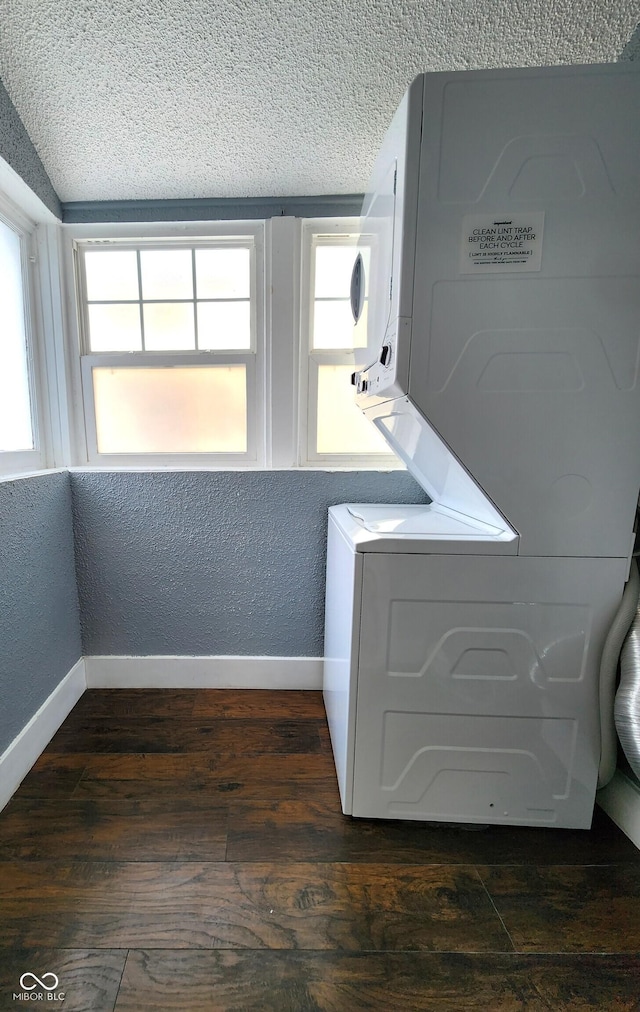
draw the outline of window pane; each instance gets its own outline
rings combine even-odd
[[[145,341],[145,350],[174,350],[195,349],[194,313],[193,303],[152,303],[154,304],[143,304]]]
[[[197,304],[198,324],[198,344],[200,349],[214,350],[249,349],[251,344],[250,321],[250,306],[248,302],[206,302]]]
[[[219,298],[250,298],[250,250],[245,248],[235,249],[228,249],[196,250],[196,277],[197,295],[198,299]]]
[[[0,331],[0,451],[30,450],[34,448],[31,418],[23,292],[20,241],[19,236],[10,228],[0,221],[0,304],[2,316]]]
[[[99,304],[93,304],[88,306],[90,343],[90,350],[96,352],[136,351],[142,349],[139,304],[113,304],[109,305]]]
[[[115,368],[97,367],[92,370],[96,416],[98,451],[102,453],[244,453],[247,448],[247,414],[246,369],[244,365],[160,368]]]
[[[84,257],[88,301],[123,301],[139,299],[137,264],[137,256],[135,251],[110,250],[112,251],[86,251]]]
[[[316,250],[315,263],[315,298],[349,298],[352,271],[358,251],[354,246],[317,246]]]
[[[313,333],[313,349],[334,349],[338,350],[354,348],[354,322],[349,299],[334,301],[315,301],[314,306]],[[364,333],[366,339],[366,329]]]
[[[140,252],[141,263],[142,293],[143,300],[193,299],[192,255],[191,250],[168,250],[150,251]]]
[[[387,444],[371,422],[367,420],[355,403],[354,389],[350,383],[352,367],[347,365],[320,365],[319,369],[318,382],[317,453],[346,454],[387,453],[391,452]]]

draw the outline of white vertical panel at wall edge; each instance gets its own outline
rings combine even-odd
[[[36,326],[41,365],[39,380],[42,408],[46,426],[47,458],[49,466],[56,467],[70,466],[76,459],[74,445],[71,349],[66,338],[68,330],[65,311],[64,284],[60,225],[40,223],[35,234]]]
[[[67,466],[86,466],[89,462],[82,387],[81,358],[81,346],[76,294],[74,236],[69,226],[62,225],[59,231],[58,247],[59,253],[59,274],[61,285],[64,355],[67,383],[67,404],[70,446],[70,458]]]
[[[266,466],[276,468],[292,468],[298,463],[297,386],[299,346],[299,286],[300,220],[290,216],[271,217],[266,223],[265,238],[265,303],[267,404],[271,403],[271,412],[267,412],[266,425]]]

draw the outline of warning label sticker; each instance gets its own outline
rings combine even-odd
[[[473,214],[463,217],[460,263],[460,272],[464,274],[519,272],[537,271],[541,269],[544,211],[512,215],[499,215]]]

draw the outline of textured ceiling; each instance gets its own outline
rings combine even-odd
[[[0,0],[0,75],[62,200],[304,195],[363,191],[379,141],[406,86],[420,71],[505,66],[604,62],[617,59],[640,19],[640,0],[294,0],[10,0]]]

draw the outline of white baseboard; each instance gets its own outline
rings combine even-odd
[[[81,658],[56,687],[34,715],[0,757],[0,810],[5,806],[51,739],[83,694],[86,688],[84,660]]]
[[[631,840],[640,850],[640,787],[633,782],[618,769],[608,785],[597,792],[597,802],[616,824]]]
[[[223,656],[162,656],[85,656],[86,688],[230,688],[263,689],[322,689],[323,657]]]

